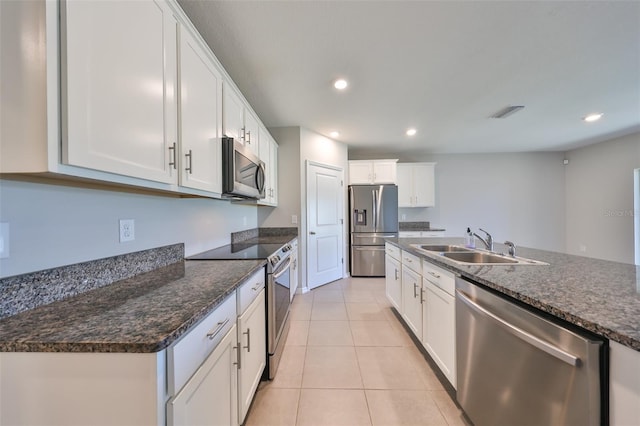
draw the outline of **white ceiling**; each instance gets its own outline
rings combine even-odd
[[[640,1],[216,1],[178,0],[266,126],[302,126],[328,136],[333,129],[341,132],[337,139],[349,145],[350,152],[387,153],[452,153],[566,150],[640,130]],[[525,105],[523,110],[505,119],[488,118],[507,105]],[[332,82],[339,77],[345,77],[351,85],[342,93],[333,88]],[[591,112],[604,112],[604,117],[597,123],[585,123],[580,119]],[[409,126],[419,130],[414,138],[404,135]]]

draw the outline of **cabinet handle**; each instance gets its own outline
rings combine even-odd
[[[414,298],[418,297],[417,296],[417,285],[414,281],[413,285],[414,291]]]
[[[256,291],[258,291],[261,287],[262,284],[257,282],[255,286],[250,289],[255,292]]]
[[[240,349],[239,344],[238,346],[234,346],[233,349],[236,350],[236,362],[231,363],[234,365],[237,365],[238,369],[241,369],[241,360]]]
[[[398,280],[398,270],[399,269],[395,268],[395,280]]]
[[[188,167],[184,169],[190,173],[188,174],[192,174],[192,149],[191,151],[190,149],[188,154],[185,154],[185,156],[188,160]]]
[[[176,155],[176,142],[175,142],[168,148],[171,154],[171,158],[172,158],[169,164],[169,166],[173,166],[174,170],[177,168]]]
[[[247,336],[247,346],[242,347],[248,350],[246,351],[249,352],[250,352],[250,328],[247,328],[247,331],[242,334],[248,335]]]
[[[422,303],[423,305],[425,301],[424,298],[424,288],[421,287],[420,292],[421,305]]]
[[[242,127],[241,132],[242,130],[242,134],[241,138],[244,142],[246,138],[246,131],[245,127]]]
[[[213,340],[228,323],[229,319],[228,318],[223,321],[221,321],[217,323],[217,327],[206,335],[209,339],[209,340]]]
[[[251,144],[251,131],[247,131],[246,134],[248,137],[246,141],[249,144]]]
[[[433,272],[434,271],[430,271],[427,273],[437,279],[440,279],[441,277],[440,275]]]

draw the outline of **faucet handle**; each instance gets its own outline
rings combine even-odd
[[[516,247],[514,243],[510,241],[505,241],[504,244],[508,246],[508,254],[513,257],[517,256],[516,255]]]

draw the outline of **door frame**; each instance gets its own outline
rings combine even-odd
[[[309,178],[309,174],[310,166],[314,166],[341,172],[342,190],[342,200],[343,220],[341,226],[341,230],[343,239],[342,246],[342,258],[344,259],[346,251],[347,238],[346,233],[346,223],[347,189],[347,185],[345,181],[345,170],[342,166],[324,163],[311,160],[305,160],[304,194],[305,192],[304,203],[304,220],[301,224],[301,234],[305,236],[301,240],[304,245],[304,249],[301,249],[301,253],[304,260],[304,272],[305,282],[302,291],[304,293],[310,291],[309,284],[308,253],[308,240],[309,236],[308,232],[309,216],[309,195],[307,189]],[[342,278],[346,277],[347,262],[343,262],[342,271]]]

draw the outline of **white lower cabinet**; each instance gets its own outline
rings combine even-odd
[[[426,302],[424,306],[423,319],[423,342],[427,351],[454,388],[457,388],[456,379],[455,325],[455,297],[447,293],[429,281],[424,277],[423,285],[426,292]]]
[[[386,294],[388,299],[396,309],[400,312],[402,311],[402,282],[401,265],[399,260],[395,259],[389,255],[386,255],[385,264],[386,278]]]
[[[167,405],[167,426],[174,426],[211,425],[222,426],[238,424],[237,381],[238,376],[236,371],[237,351],[236,327],[235,324],[178,394]]]
[[[401,315],[404,321],[424,347],[454,388],[457,388],[456,367],[455,322],[455,277],[453,273],[436,266],[426,260],[406,251],[402,251],[397,247],[391,244],[386,244],[386,296]],[[398,280],[398,269],[402,270]],[[396,257],[400,258],[399,262]]]
[[[422,301],[423,294],[422,285],[422,277],[415,271],[404,266],[404,263],[402,266],[402,308],[403,306],[402,316],[406,323],[417,337],[421,340],[422,334],[423,323],[422,316],[423,312]]]
[[[102,353],[16,352],[0,353],[0,425],[80,425],[235,426],[243,422],[266,364],[265,271],[262,267],[257,271],[210,313],[168,348],[156,353]]]
[[[238,341],[240,353],[240,361],[238,373],[239,417],[241,423],[243,423],[259,383],[266,364],[266,354],[265,291],[263,287],[258,296],[244,313],[238,317]]]

